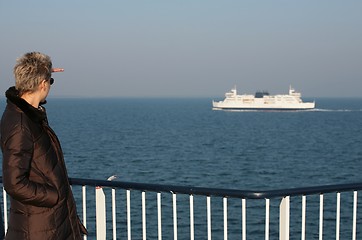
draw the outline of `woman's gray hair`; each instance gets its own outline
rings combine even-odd
[[[48,56],[39,52],[30,52],[25,54],[21,57],[17,59],[16,64],[14,68],[15,84],[16,89],[19,91],[20,96],[27,92],[32,92],[36,91],[41,81],[50,79],[52,71],[52,65],[51,58]]]

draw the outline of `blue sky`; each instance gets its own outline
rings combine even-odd
[[[55,67],[64,67],[66,72],[54,74],[56,82],[52,90],[52,96],[90,97],[199,97],[222,98],[225,92],[236,85],[240,93],[253,93],[257,90],[269,90],[271,94],[286,93],[290,84],[307,97],[362,97],[362,1],[310,0],[259,0],[234,1],[230,0],[190,0],[176,1],[164,0],[132,1],[114,0],[100,1],[86,0],[40,1],[0,0],[0,89],[3,93],[13,82],[12,69],[16,58],[29,51],[41,51],[51,56]]]

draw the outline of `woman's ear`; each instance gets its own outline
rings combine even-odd
[[[39,89],[44,90],[47,88],[47,81],[46,80],[42,80],[40,84],[39,85]]]

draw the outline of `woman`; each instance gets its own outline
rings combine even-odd
[[[42,105],[46,103],[46,98],[54,81],[51,77],[52,72],[64,71],[60,69],[53,69],[50,57],[38,52],[30,52],[18,59],[14,69],[15,87],[11,87],[6,91],[7,105],[1,120],[1,147],[3,155],[3,181],[4,187],[10,198],[11,207],[8,228],[5,239],[10,240],[19,240],[23,239],[38,240],[54,239],[59,240],[82,239],[82,234],[86,234],[86,230],[78,218],[74,198],[71,190],[60,143],[55,133],[49,126],[45,109]]]

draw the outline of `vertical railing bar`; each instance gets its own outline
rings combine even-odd
[[[270,199],[264,199],[266,200],[265,207],[265,240],[269,240],[269,227],[270,211]]]
[[[242,240],[246,240],[246,199],[242,199]]]
[[[86,185],[83,185],[82,188],[82,202],[83,218],[83,224],[86,229],[87,227],[87,216],[86,211],[87,207],[86,200]],[[83,238],[85,240],[87,240],[87,235],[84,235]]]
[[[213,239],[210,237],[212,236],[211,233],[211,197],[209,196],[207,196],[207,228],[208,240],[209,240]]]
[[[143,236],[143,240],[146,240],[147,233],[146,232],[146,194],[143,190],[142,195],[142,222]]]
[[[161,207],[162,209],[161,200],[161,194],[159,191],[157,194],[157,200],[158,216],[158,240],[162,240],[162,211]]]
[[[319,240],[322,240],[323,238],[323,209],[324,205],[323,201],[324,199],[324,195],[322,194],[320,194],[320,207],[319,222]]]
[[[301,236],[301,240],[305,240],[306,224],[306,195],[303,195],[302,198],[302,225]]]
[[[290,238],[290,196],[287,196],[283,197],[280,203],[279,210],[279,216],[280,214],[279,221],[279,239],[282,240],[289,240]]]
[[[130,204],[131,206],[130,197],[130,190],[128,190],[126,191],[127,195],[126,193],[127,201],[127,228],[128,240],[129,240],[133,239],[131,237],[131,211]]]
[[[225,196],[223,199],[224,218],[224,240],[227,240],[228,238],[228,228],[227,223],[228,225],[227,221],[228,219],[227,210],[227,199]]]
[[[106,240],[107,238],[107,220],[106,222],[107,216],[106,197],[102,187],[100,186],[96,186],[95,188],[95,192],[96,212],[96,239],[99,240]]]
[[[174,240],[177,240],[177,203],[176,194],[174,193],[172,193],[173,199],[173,217],[174,233]]]
[[[116,202],[115,191],[116,191],[113,187],[112,190],[112,214],[113,230],[113,239],[116,240],[117,237],[116,232],[117,228],[116,225],[117,227],[116,218]]]
[[[336,206],[336,240],[339,240],[340,238],[340,192],[337,192],[337,197],[336,201],[337,199]]]
[[[189,197],[190,199],[190,240],[194,240],[194,201],[192,193]]]
[[[8,214],[7,199],[7,194],[5,190],[5,188],[3,188],[3,202],[4,214],[3,212],[4,216],[4,230],[6,234],[8,227]]]
[[[355,240],[356,240],[356,232],[357,216],[357,191],[354,191],[354,195],[353,208],[353,232],[352,239]]]

